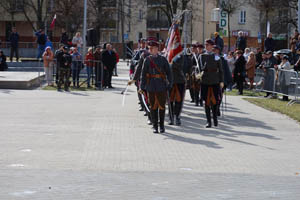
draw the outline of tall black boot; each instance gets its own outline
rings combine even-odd
[[[218,110],[219,106],[218,105],[214,105],[212,106],[213,116],[214,126],[216,126],[217,128],[218,124],[218,117],[217,119],[218,114]]]
[[[171,125],[174,125],[174,117],[173,119],[174,115],[174,102],[172,102],[170,103],[171,107],[171,110],[169,107],[169,123],[167,124]],[[173,113],[170,113],[171,112]]]
[[[158,133],[158,110],[157,109],[155,110],[151,110],[151,116],[153,128],[153,133]]]
[[[152,113],[147,112],[148,117],[147,122],[148,125],[152,125],[151,114]]]
[[[195,98],[194,89],[192,88],[189,89],[190,92],[191,102],[195,102],[194,96]]]
[[[159,110],[160,124],[160,133],[164,133],[165,131],[164,123],[165,115],[165,110]]]
[[[182,106],[182,102],[176,102],[175,105],[175,112],[174,113],[176,117],[176,125],[178,126],[182,125],[181,124],[180,114]]]
[[[205,105],[207,106],[205,106],[205,110],[207,121],[206,129],[207,128],[211,128],[212,124],[211,123],[211,111],[210,106]]]

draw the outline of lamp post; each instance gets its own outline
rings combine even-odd
[[[83,39],[83,46],[82,55],[84,56],[86,52],[86,38],[87,22],[87,0],[84,0],[84,12],[83,27],[83,35],[82,33]]]

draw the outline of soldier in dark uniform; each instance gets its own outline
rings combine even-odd
[[[63,49],[64,45],[61,44],[59,47],[59,49],[55,51],[56,67],[56,83],[58,86],[59,76],[59,70],[60,66],[59,68],[60,63],[57,61],[60,60],[62,55],[63,55]]]
[[[136,52],[131,62],[130,69],[130,76],[133,78],[127,83],[130,85],[133,83],[135,83],[138,92],[140,89],[140,79],[141,71],[144,59],[144,56],[142,59],[143,54],[146,52],[147,56],[149,54],[146,47],[147,43],[146,44],[146,39],[140,39],[139,41],[140,47]],[[147,115],[146,109],[145,108],[143,104],[142,97],[140,93],[138,93],[139,104],[141,105],[139,111],[145,111],[145,115]],[[152,120],[149,120],[149,124],[150,122]]]
[[[185,69],[186,70],[190,70],[191,69],[187,69],[192,66],[192,60],[191,53],[188,48],[183,51],[174,58],[172,63],[171,66],[173,78],[173,86],[170,93],[171,110],[175,116],[176,118],[176,125],[181,125],[181,121],[180,116],[182,110],[185,94],[185,90],[186,78],[184,74]],[[174,124],[173,117],[170,117],[170,121],[169,123],[170,125]]]
[[[130,85],[134,83],[136,84],[138,91],[141,89],[140,82],[141,74],[144,61],[146,57],[150,55],[149,51],[145,48],[141,49],[140,48],[141,55],[138,62],[136,69],[135,67],[135,72],[134,72],[132,80],[128,81],[128,85]],[[145,90],[143,94],[140,94],[142,93],[138,92],[138,97],[141,105],[143,105],[142,108],[145,112],[148,117],[147,123],[150,125],[152,124],[151,118],[151,114],[147,111],[144,105],[144,103],[142,99],[142,95],[145,95],[144,96],[147,106],[149,106],[149,104],[146,91]],[[141,47],[143,47],[142,45]],[[146,45],[146,42],[145,43]]]
[[[206,52],[200,56],[200,62],[202,74],[201,81],[201,94],[205,102],[205,110],[207,119],[207,123],[206,128],[211,128],[212,125],[211,120],[211,109],[213,113],[214,126],[218,126],[217,112],[219,99],[219,94],[220,88],[224,88],[224,78],[223,69],[220,57],[216,55],[212,52],[214,44],[213,40],[206,40],[205,42]]]
[[[139,92],[147,91],[150,105],[151,112],[151,116],[153,127],[153,132],[158,134],[158,115],[160,120],[160,134],[165,132],[164,124],[165,114],[165,106],[167,98],[167,94],[168,90],[172,87],[173,80],[171,70],[168,62],[166,58],[158,54],[159,43],[153,40],[148,42],[150,56],[146,57],[142,70],[141,79],[141,90],[143,90]]]
[[[59,78],[58,87],[58,91],[61,91],[61,87],[62,83],[64,83],[64,87],[65,91],[69,91],[69,87],[70,83],[69,84],[70,75],[70,71],[72,62],[72,58],[70,54],[68,52],[68,47],[64,46],[62,54],[58,57],[58,62],[60,67],[59,68]]]
[[[197,44],[192,44],[192,48],[191,48],[193,56],[192,63],[193,66],[190,69],[190,71],[188,71],[187,78],[187,84],[186,88],[189,89],[190,96],[191,98],[191,102],[194,103],[195,101],[195,88],[196,90],[198,89],[194,87],[198,84],[195,84],[195,80],[193,76],[194,76],[196,68],[197,68],[197,63],[196,59],[197,59],[199,55],[198,50],[198,44],[196,43]],[[199,92],[200,90],[200,82],[199,84]]]

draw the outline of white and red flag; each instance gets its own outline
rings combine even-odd
[[[53,29],[55,25],[56,19],[56,14],[55,14],[53,19],[50,25],[50,30],[54,30]]]
[[[167,58],[170,64],[172,62],[173,58],[183,50],[181,43],[179,28],[179,24],[175,23],[171,26],[171,28],[169,32],[169,38],[167,39],[166,48]]]

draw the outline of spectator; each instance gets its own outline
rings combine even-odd
[[[69,83],[72,60],[72,58],[70,54],[68,52],[68,47],[64,45],[63,50],[58,56],[58,58],[57,62],[59,62],[59,76],[58,87],[58,91],[61,91],[61,87],[63,83],[65,91],[69,91],[69,87],[70,83]]]
[[[76,47],[77,47],[78,52],[80,53],[81,51],[82,46],[83,42],[83,40],[81,36],[80,32],[77,32],[75,36],[74,36],[72,40],[72,44]]]
[[[110,44],[106,44],[106,49],[103,53],[102,56],[103,66],[104,64],[105,80],[104,86],[109,88],[113,88],[111,82],[113,72],[114,68],[116,65],[117,58],[116,55],[112,49],[112,45]]]
[[[52,51],[50,46],[48,46],[47,48],[46,46],[45,52],[43,54],[43,59],[45,75],[46,77],[45,76],[48,86],[53,86],[53,65],[54,65],[53,61],[54,59],[54,55]]]
[[[257,52],[255,56],[256,60],[256,68],[259,67],[263,60],[262,55],[261,48],[258,47],[257,50]]]
[[[57,61],[61,60],[61,56],[63,55],[63,51],[64,45],[60,44],[58,51],[57,49],[55,53],[56,65],[56,84],[58,84],[59,78],[60,64],[61,63]]]
[[[19,57],[18,47],[19,41],[19,35],[16,30],[16,27],[13,27],[12,30],[12,34],[11,32],[10,37],[9,39],[11,47],[10,56],[10,62],[14,61],[13,60],[14,53],[16,56],[16,60],[18,63]]]
[[[119,76],[117,74],[117,65],[119,62],[119,54],[117,52],[115,48],[113,48],[113,52],[115,53],[116,57],[116,61],[115,72],[115,76]]]
[[[93,49],[90,47],[88,50],[88,52],[85,57],[85,61],[87,72],[87,77],[88,75],[87,82],[87,87],[90,88],[91,88],[90,81],[91,76],[93,72],[94,62]]]
[[[253,89],[254,78],[255,76],[255,71],[256,61],[255,54],[254,52],[250,52],[246,65],[247,76],[250,81],[250,89]]]
[[[292,59],[290,60],[292,60],[292,64],[296,63],[297,59],[296,48],[297,42],[298,40],[294,38],[291,39],[290,47],[292,55]]]
[[[6,61],[6,56],[5,56],[3,51],[1,49],[0,52],[0,71],[6,71],[8,69]]]
[[[214,39],[213,40],[216,46],[218,46],[220,49],[220,53],[222,54],[224,46],[224,42],[222,38],[220,37],[218,32],[215,32],[214,35]]]
[[[264,64],[263,68],[265,72],[265,76],[264,80],[265,80],[264,86],[264,90],[269,92],[266,92],[266,96],[264,97],[269,97],[272,93],[272,97],[273,95],[274,86],[275,74],[273,69],[276,67],[277,63],[276,59],[273,56],[273,55],[272,51],[268,51],[266,54],[267,59],[266,60],[265,64]]]
[[[103,80],[101,79],[103,79],[102,75],[103,77],[102,71],[103,73],[102,64],[102,52],[101,47],[100,45],[96,47],[96,51],[94,52],[95,66],[96,82],[95,80],[96,84],[95,84],[98,88],[102,86],[103,86]]]
[[[268,33],[268,35],[264,43],[265,52],[266,51],[272,51],[273,53],[275,46],[275,42],[273,38],[272,37],[272,33]]]
[[[238,50],[236,53],[236,60],[234,64],[235,65],[234,72],[234,81],[236,82],[238,90],[239,90],[238,94],[241,95],[243,95],[243,85],[246,74],[245,67],[246,61],[241,50]]]
[[[243,55],[244,56],[246,61],[247,61],[251,51],[250,52],[250,48],[245,48],[245,51]]]
[[[79,88],[79,78],[80,72],[82,68],[83,63],[82,62],[82,56],[76,47],[73,49],[73,53],[71,54],[72,58],[72,73],[73,87],[75,87]]]
[[[247,42],[245,36],[244,38],[244,34],[241,30],[240,32],[239,30],[237,39],[236,44],[236,48],[237,50],[241,50],[243,53],[244,51],[247,46]]]
[[[60,43],[68,47],[69,47],[69,39],[67,33],[63,27],[62,29],[62,33],[60,41]]]
[[[228,51],[228,54],[225,59],[226,59],[229,67],[231,76],[232,76],[234,69],[234,65],[235,61],[234,54],[231,50],[229,53]],[[231,82],[228,86],[228,89],[226,90],[231,91],[232,89],[232,84]]]
[[[292,74],[289,72],[287,72],[292,70],[292,68],[288,60],[288,56],[284,55],[281,63],[278,67],[279,70],[289,70],[287,71],[279,71],[278,78],[279,83],[281,92],[287,95],[283,95],[283,101],[289,101],[288,97],[288,93],[290,82],[290,81]]]
[[[40,29],[39,31],[35,33],[36,37],[37,37],[38,49],[38,53],[37,58],[41,58],[41,57],[44,52],[46,46],[47,38],[47,37],[43,29]]]

